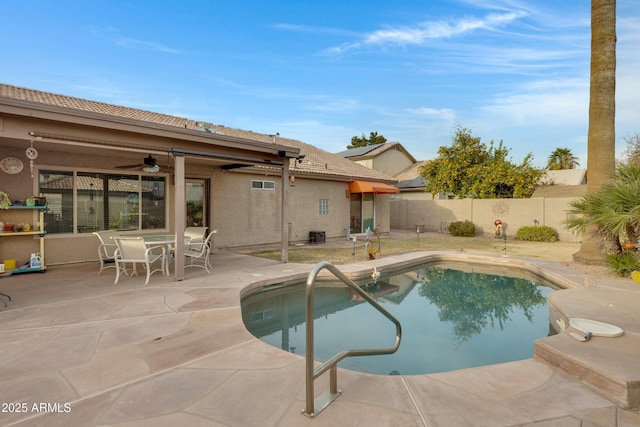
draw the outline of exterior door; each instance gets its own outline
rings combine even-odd
[[[367,232],[367,230],[372,233],[375,227],[374,223],[374,193],[362,193],[362,232]]]
[[[207,226],[208,204],[208,192],[209,182],[205,179],[186,179],[186,222],[185,226],[189,227],[194,226],[198,227]]]
[[[375,220],[374,219],[374,193],[352,193],[350,197],[350,212],[351,216],[350,227],[352,233],[364,233],[368,229],[373,232]]]
[[[350,196],[350,225],[351,233],[361,233],[362,231],[361,225],[362,211],[362,202],[361,193],[352,193]]]

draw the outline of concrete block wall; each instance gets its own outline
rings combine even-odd
[[[552,227],[556,230],[559,240],[575,242],[579,240],[579,236],[566,229],[563,224],[567,218],[568,203],[575,198],[531,198],[529,199],[467,199],[445,200],[391,200],[390,205],[390,214],[391,228],[401,230],[415,230],[417,225],[425,225],[425,232],[445,232],[449,222],[471,220],[476,226],[477,234],[491,235],[494,231],[494,222],[497,218],[502,221],[504,231],[513,237],[521,226],[543,225]]]

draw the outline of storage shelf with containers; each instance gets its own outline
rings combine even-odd
[[[39,236],[39,252],[32,251],[29,257],[29,261],[22,265],[17,265],[14,258],[6,258],[2,261],[4,265],[5,274],[17,274],[35,272],[42,272],[46,271],[46,267],[44,259],[44,239],[46,232],[44,225],[44,213],[47,208],[44,204],[37,206],[10,206],[4,209],[0,209],[0,220],[2,223],[2,231],[0,231],[0,238],[3,238],[0,245],[8,244],[14,247],[10,242],[13,238],[18,238],[28,236]],[[25,218],[24,212],[38,211],[38,223],[33,225],[29,222],[24,222]],[[21,255],[21,259],[26,259],[28,255],[20,254],[16,254],[16,256]]]

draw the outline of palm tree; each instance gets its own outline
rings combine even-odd
[[[574,156],[569,148],[556,148],[551,154],[548,159],[547,168],[549,170],[556,170],[573,169],[577,166],[579,166],[578,158]]]
[[[589,113],[588,144],[587,177],[587,193],[594,193],[603,185],[609,182],[615,167],[615,80],[616,58],[616,0],[591,0],[591,34],[590,96]],[[581,248],[578,253],[574,254],[574,259],[579,262],[598,262],[602,260],[601,249],[601,240],[598,235],[598,229],[591,225],[582,236]]]
[[[595,226],[604,245],[604,252],[609,255],[614,255],[622,252],[622,244],[627,241],[637,243],[640,236],[640,166],[633,164],[623,164],[617,168],[612,177],[613,181],[602,186],[598,190],[570,203],[569,218],[566,223],[569,228],[575,231],[583,232],[591,226]]]

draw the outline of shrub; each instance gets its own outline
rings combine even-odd
[[[640,270],[640,262],[635,251],[631,250],[624,250],[616,255],[606,255],[605,258],[606,262],[612,271],[621,277],[629,277],[633,271]]]
[[[553,242],[557,241],[557,234],[554,228],[547,226],[525,226],[518,229],[516,235],[516,239],[526,241],[549,242]]]
[[[454,236],[471,237],[475,236],[475,226],[469,219],[464,221],[458,221],[450,223],[448,227],[450,234]]]

